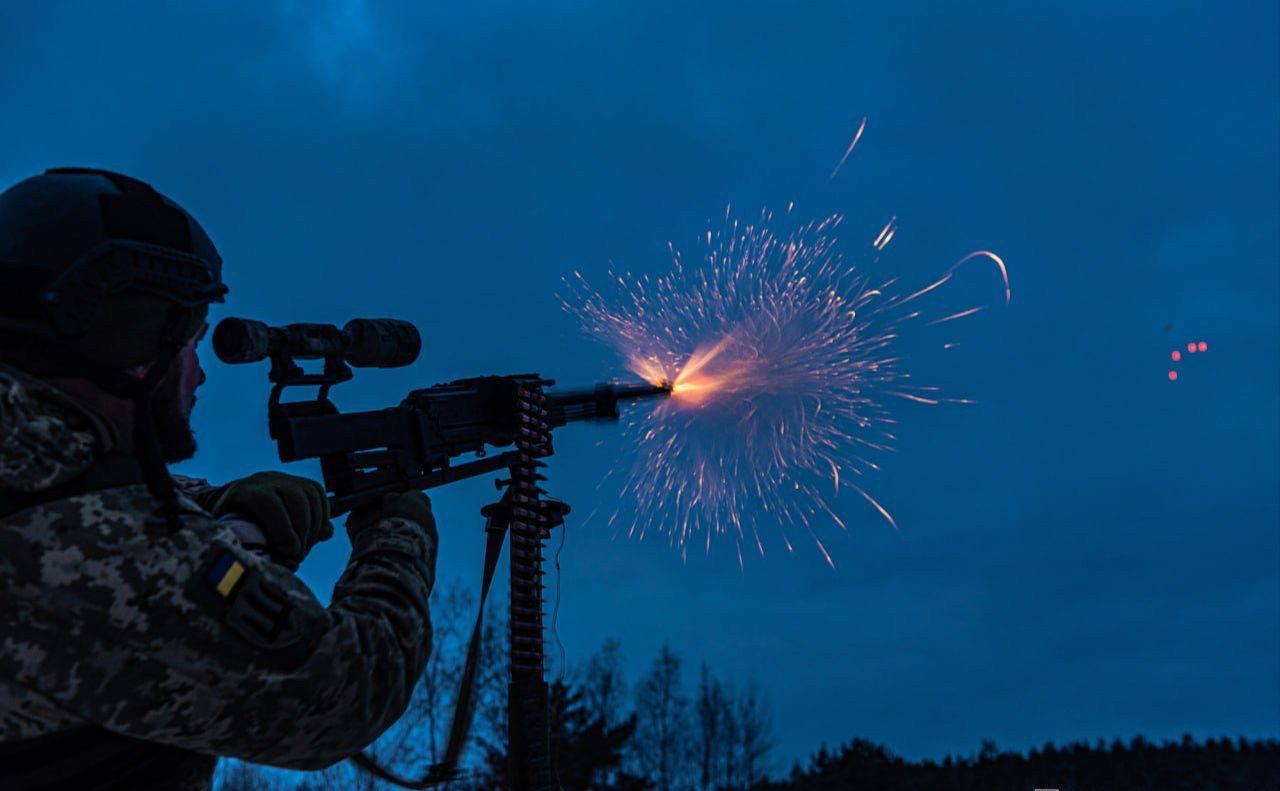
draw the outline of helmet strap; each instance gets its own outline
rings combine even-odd
[[[121,371],[96,371],[88,377],[106,392],[131,401],[133,405],[133,423],[132,430],[133,454],[139,465],[143,479],[151,495],[160,503],[165,519],[171,530],[176,531],[181,527],[177,494],[164,457],[154,416],[154,399],[160,383],[175,363],[187,340],[185,331],[188,323],[188,311],[175,306],[162,333],[157,355],[146,375],[140,379]]]

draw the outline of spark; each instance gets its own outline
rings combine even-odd
[[[985,309],[985,306],[979,306],[970,308],[936,320],[929,322],[929,326],[933,326],[973,315]]]
[[[872,245],[877,251],[883,252],[896,233],[897,229],[896,222],[896,216],[889,220],[876,238]]]
[[[863,117],[857,130],[850,144],[828,178],[828,183],[832,182],[849,158],[860,139],[866,127],[867,122],[867,118]]]
[[[631,535],[665,534],[684,554],[691,544],[709,551],[718,539],[733,542],[741,562],[744,544],[763,554],[777,533],[782,548],[793,551],[795,533],[809,537],[827,563],[835,566],[822,532],[848,529],[831,504],[845,489],[857,492],[880,518],[897,527],[890,510],[868,491],[869,477],[880,472],[877,456],[892,451],[897,441],[895,411],[904,402],[931,406],[973,402],[944,396],[939,388],[918,384],[906,367],[899,339],[907,328],[947,325],[982,311],[981,305],[938,317],[923,298],[943,287],[961,266],[987,259],[999,272],[1006,302],[1011,298],[1006,264],[994,253],[981,249],[958,260],[935,281],[915,290],[903,288],[896,279],[875,280],[845,260],[839,249],[840,214],[795,224],[789,234],[772,230],[773,214],[764,210],[756,221],[741,221],[727,212],[722,226],[699,239],[704,248],[692,265],[671,245],[669,271],[654,277],[609,271],[606,291],[595,290],[578,271],[568,278],[561,304],[579,319],[587,333],[613,345],[629,370],[652,383],[669,383],[673,395],[653,410],[625,412],[626,431],[640,451],[631,471],[621,470],[623,498],[610,521]],[[872,247],[881,250],[896,229],[896,217],[883,228]]]
[[[1011,288],[1006,264],[997,254],[986,250],[979,250],[971,253],[962,258],[953,265],[947,274],[948,277],[957,269],[968,261],[984,257],[990,260],[996,264],[1001,275],[1004,287],[1006,305],[1011,304]]]

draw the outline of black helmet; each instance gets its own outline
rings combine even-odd
[[[194,218],[178,205],[141,181],[108,171],[80,168],[57,168],[25,180],[0,193],[0,359],[41,376],[76,374],[87,377],[106,391],[134,402],[133,446],[143,481],[164,507],[168,522],[175,530],[181,525],[174,485],[167,473],[152,410],[153,396],[181,350],[203,322],[208,302],[221,301],[227,290],[221,279],[221,260],[211,240]],[[130,375],[130,369],[146,362],[154,363],[140,379]]]
[[[107,312],[108,305],[124,297],[150,305],[171,304],[185,319],[187,338],[200,323],[191,320],[209,302],[221,302],[227,290],[221,279],[221,259],[207,234],[189,213],[145,183],[110,171],[84,168],[56,168],[20,182],[0,194],[0,328],[6,335],[30,337],[72,350],[91,333],[138,331],[136,327],[102,326],[146,318],[136,313]]]

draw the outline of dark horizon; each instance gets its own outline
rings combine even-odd
[[[571,427],[558,434],[547,488],[574,506],[562,555],[557,633],[571,662],[589,655],[606,635],[621,639],[634,678],[665,641],[695,664],[704,660],[738,683],[757,677],[773,703],[780,766],[858,736],[911,758],[976,752],[985,738],[1010,748],[1077,740],[1280,735],[1280,54],[1275,3],[1036,7],[1010,2],[897,4],[893,7],[554,3],[435,8],[344,1],[323,9],[281,0],[262,4],[100,5],[12,4],[0,12],[0,95],[7,97],[0,184],[64,164],[108,167],[148,181],[192,210],[222,250],[231,295],[210,317],[249,316],[275,323],[389,315],[417,322],[427,340],[421,361],[402,371],[363,371],[334,393],[344,410],[391,405],[410,389],[462,376],[537,371],[572,385],[623,373],[612,351],[583,334],[557,303],[562,278],[577,269],[598,280],[611,264],[652,275],[668,266],[667,242],[688,250],[728,203],[747,213],[796,201],[797,215],[844,214],[844,243],[853,262],[921,284],[973,249],[996,250],[1010,266],[1014,301],[970,324],[958,356],[912,348],[912,367],[976,405],[899,409],[901,445],[869,484],[900,525],[896,531],[852,493],[836,503],[849,532],[827,531],[836,571],[810,546],[737,560],[728,550],[682,558],[662,541],[614,540],[601,517],[616,496],[601,471],[632,456],[610,427]],[[281,466],[266,435],[266,367],[223,367],[203,348],[207,381],[194,416],[201,452],[178,471],[219,481]],[[433,492],[441,536],[439,582],[478,579],[483,547],[478,509],[494,492],[488,479]],[[342,530],[303,564],[302,575],[324,601],[348,554]],[[878,265],[862,252],[892,216],[901,230]],[[1169,382],[1170,350],[1201,339],[1209,351],[1179,362],[1180,379]],[[826,180],[864,116],[867,131],[835,181]]]

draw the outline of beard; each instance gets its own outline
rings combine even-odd
[[[183,404],[179,365],[170,365],[169,370],[158,385],[152,399],[152,418],[163,459],[168,463],[175,463],[192,458],[197,450],[197,443],[190,422],[190,414],[194,399],[190,406]]]

